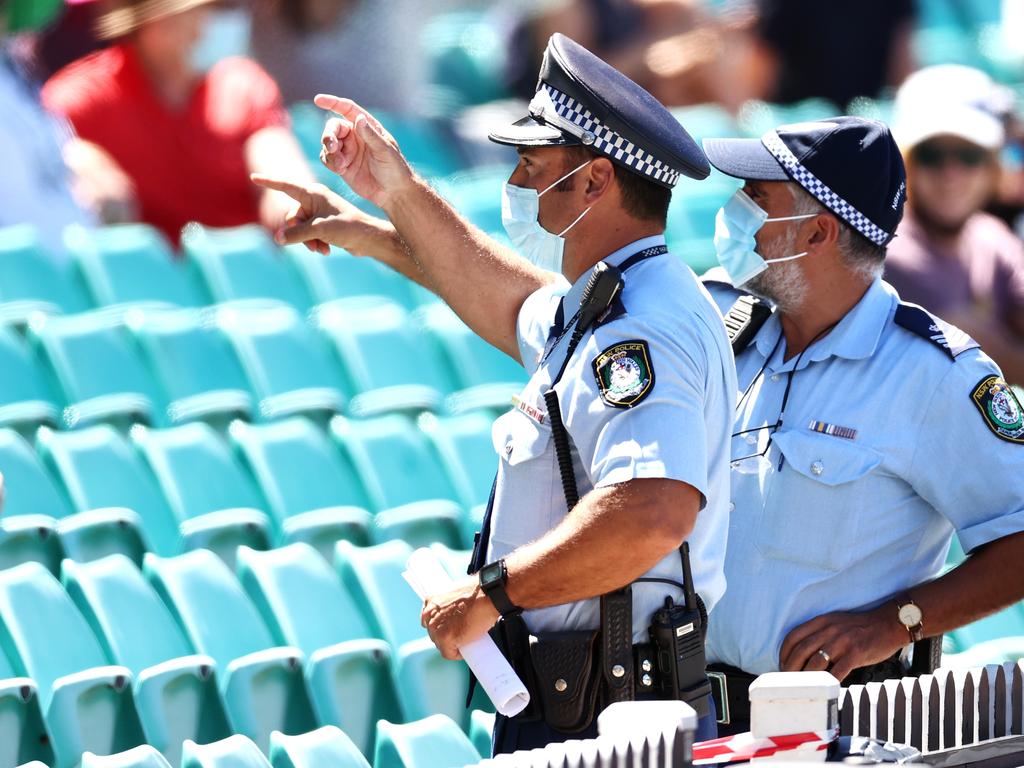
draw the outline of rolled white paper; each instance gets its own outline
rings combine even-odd
[[[479,638],[459,647],[460,653],[499,713],[511,717],[525,709],[530,699],[528,690],[487,633]],[[444,592],[451,588],[452,578],[444,568],[436,553],[425,547],[414,551],[407,562],[403,576],[420,598],[424,600],[433,595]]]

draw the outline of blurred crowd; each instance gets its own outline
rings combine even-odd
[[[725,125],[740,125],[756,104],[801,105],[801,120],[849,112],[874,113],[891,123],[908,168],[910,206],[887,258],[886,277],[905,299],[920,303],[973,335],[1016,383],[1024,380],[1024,125],[1019,118],[1024,87],[1024,0],[523,0],[515,3],[459,0],[0,0],[0,226],[32,222],[58,259],[65,225],[148,222],[176,244],[187,221],[223,228],[254,222],[276,229],[289,207],[275,192],[260,192],[248,182],[252,171],[306,180],[323,174],[292,128],[296,110],[320,91],[347,96],[380,113],[408,118],[457,142],[473,133],[474,115],[532,95],[540,56],[551,32],[564,32],[603,57],[677,111],[687,128],[687,116],[709,104]],[[495,157],[469,147],[458,151],[470,161]]]

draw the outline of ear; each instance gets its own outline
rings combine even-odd
[[[597,157],[586,167],[586,183],[584,189],[584,197],[587,204],[592,205],[602,198],[612,187],[615,176],[614,168],[611,161],[603,157]]]
[[[809,219],[806,223],[810,230],[807,240],[808,250],[835,247],[841,231],[841,224],[833,213],[821,213],[813,219]]]

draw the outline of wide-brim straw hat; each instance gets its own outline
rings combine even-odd
[[[149,22],[185,11],[198,6],[212,4],[218,0],[120,0],[120,2],[112,3],[113,7],[100,15],[96,22],[95,29],[96,36],[100,39],[107,40],[123,36],[132,32]]]

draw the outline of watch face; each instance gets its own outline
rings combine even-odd
[[[923,614],[919,607],[915,604],[910,603],[900,607],[898,615],[901,623],[907,627],[915,627],[922,622]]]

